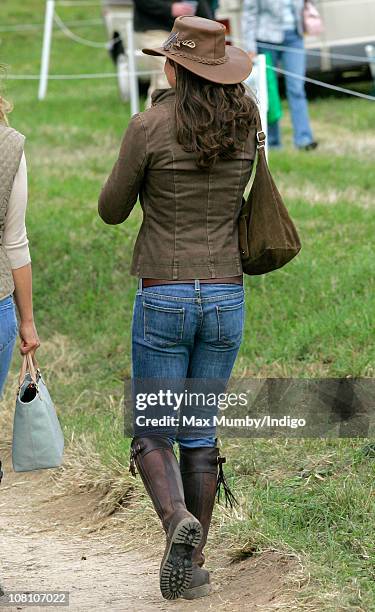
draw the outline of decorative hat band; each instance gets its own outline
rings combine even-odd
[[[179,48],[182,46],[180,45],[186,46],[191,48],[195,48],[196,47],[196,43],[192,40],[184,40],[180,38],[180,33],[178,32],[172,32],[167,39],[162,45],[164,50],[169,50],[173,48]]]
[[[172,54],[205,64],[212,65],[218,65],[226,63],[228,59],[226,56],[216,59],[208,58],[181,51],[180,52],[181,46],[188,47],[192,49],[196,47],[195,41],[190,39],[180,39],[180,32],[172,32],[168,38],[163,44],[162,46],[164,50]]]

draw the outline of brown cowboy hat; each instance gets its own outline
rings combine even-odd
[[[226,29],[224,25],[215,21],[194,16],[182,16],[175,19],[174,25],[170,35],[160,48],[150,49],[142,49],[143,53],[155,56],[165,56],[197,75],[215,83],[228,84],[240,83],[248,77],[252,69],[252,63],[248,54],[240,48],[225,44],[225,35]]]

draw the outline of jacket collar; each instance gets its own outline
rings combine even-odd
[[[156,104],[163,103],[171,100],[174,99],[175,95],[175,91],[172,87],[167,89],[157,89],[153,92],[151,96],[152,106]]]

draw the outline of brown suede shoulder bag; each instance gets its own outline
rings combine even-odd
[[[282,267],[297,255],[301,248],[300,240],[296,229],[289,215],[285,205],[270,173],[265,153],[265,135],[262,130],[260,116],[257,110],[257,162],[254,180],[247,201],[244,200],[239,219],[239,244],[242,262],[243,272],[249,275],[259,275],[267,273]]]

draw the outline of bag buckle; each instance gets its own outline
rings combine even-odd
[[[260,131],[257,131],[257,135],[256,133],[257,138],[258,146],[257,144],[257,149],[263,148],[265,147],[266,135],[263,130]]]

